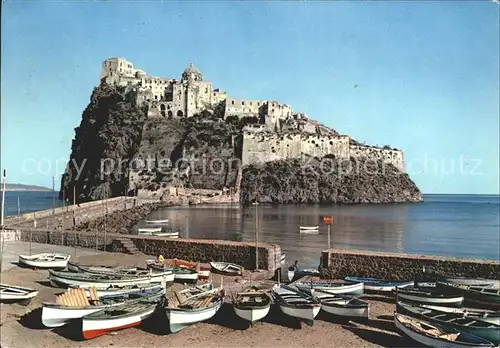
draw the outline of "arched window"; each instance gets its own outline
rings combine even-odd
[[[177,111],[177,116],[179,117],[183,117],[183,112],[180,110]]]
[[[169,110],[168,113],[168,119],[172,119],[173,118],[173,114],[171,110]]]
[[[161,111],[164,111],[165,109],[165,104],[161,104],[160,107]]]
[[[165,111],[162,110],[161,113],[162,117],[165,117]]]

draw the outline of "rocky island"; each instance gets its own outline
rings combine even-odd
[[[67,170],[62,179],[60,196],[72,199],[74,191],[79,202],[125,195],[135,195],[170,202],[193,202],[195,196],[203,193],[209,202],[239,202],[247,204],[254,200],[273,203],[374,203],[419,202],[423,196],[415,184],[404,171],[404,153],[388,146],[382,148],[363,145],[351,138],[313,120],[303,113],[296,112],[288,105],[270,100],[249,100],[233,99],[204,79],[200,71],[191,64],[184,72],[180,80],[150,76],[122,58],[111,58],[103,62],[100,83],[93,92],[80,124],[76,129]]]

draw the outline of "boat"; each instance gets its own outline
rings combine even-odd
[[[319,299],[305,293],[283,284],[275,284],[272,290],[272,295],[275,301],[279,306],[282,312],[288,315],[304,321],[308,325],[312,326],[314,319],[320,311],[321,307]]]
[[[459,307],[462,305],[464,298],[463,296],[453,295],[448,295],[434,292],[430,292],[413,289],[406,288],[396,288],[396,301],[401,300],[407,302],[419,303],[426,304],[438,304],[450,306]]]
[[[356,298],[341,298],[334,296],[327,297],[320,298],[321,305],[321,309],[326,312],[332,314],[339,316],[345,317],[358,318],[362,318],[369,319],[369,304],[363,301]]]
[[[442,283],[444,282],[436,282],[438,290],[446,293],[463,295],[466,301],[477,305],[486,306],[492,309],[500,309],[500,290],[495,288],[489,287],[478,287],[466,285],[450,283]]]
[[[396,328],[415,341],[427,347],[447,347],[451,348],[470,347],[494,347],[494,343],[469,333],[461,332],[455,329],[444,327],[435,323],[431,323],[421,319],[414,318],[398,313],[394,313],[394,320]]]
[[[223,262],[212,262],[208,263],[210,264],[212,272],[221,274],[229,276],[233,276],[242,275],[243,273],[243,267],[239,265],[233,263]]]
[[[280,264],[283,265],[285,264],[286,258],[286,254],[284,253],[282,253],[280,259]]]
[[[163,284],[155,283],[150,284],[141,285],[121,286],[111,286],[93,287],[98,297],[102,297],[117,296],[129,294],[143,294],[151,292],[160,291],[164,288]],[[86,287],[81,287],[77,285],[73,285],[68,287],[67,291],[71,291],[73,289],[83,288],[85,291],[87,297],[90,297],[90,288]]]
[[[397,303],[396,310],[398,313],[421,319],[448,328],[459,330],[457,331],[467,332],[485,339],[496,344],[500,343],[500,326],[490,323],[472,318],[460,313],[446,313],[416,306],[399,301]]]
[[[295,279],[298,279],[305,276],[319,276],[320,272],[316,269],[307,269],[299,270],[297,264],[298,266],[298,262],[299,261],[295,260],[294,264],[288,267],[287,276],[287,280],[291,282]]]
[[[300,226],[300,230],[318,230],[319,228],[319,226]]]
[[[142,228],[138,228],[138,234],[143,235],[151,235],[154,233],[159,233],[162,231],[162,227],[140,227]]]
[[[94,288],[89,289],[89,297],[86,296],[86,291],[82,288],[77,289],[73,289],[56,297],[56,302],[52,303],[46,302],[42,303],[42,314],[41,319],[44,326],[49,327],[59,327],[64,325],[74,319],[78,319],[84,316],[103,309],[117,307],[125,303],[137,300],[148,296],[152,296],[156,294],[164,294],[163,288],[158,291],[146,292],[142,294],[126,294],[115,296],[99,297]]]
[[[252,324],[264,318],[268,313],[270,309],[271,301],[270,297],[262,290],[255,286],[251,286],[246,288],[235,296],[232,301],[234,310],[237,316],[248,321]]]
[[[30,255],[19,255],[19,263],[35,268],[53,268],[62,269],[66,268],[69,260],[71,256],[66,254],[50,253],[41,253],[43,254]]]
[[[437,275],[437,280],[441,282],[448,283],[473,286],[484,287],[500,288],[500,280],[489,279],[479,278],[474,278],[456,277],[441,275]]]
[[[38,290],[30,288],[11,285],[5,284],[0,284],[0,301],[4,303],[10,303],[23,301],[24,302],[28,302],[38,294]]]
[[[364,283],[364,290],[368,291],[389,292],[393,291],[397,288],[414,287],[414,281],[390,281],[373,278],[359,277],[346,277],[345,281],[352,283]]]
[[[168,224],[169,220],[168,219],[165,219],[161,220],[146,220],[146,224],[149,225],[161,225]]]
[[[84,339],[91,339],[105,334],[109,332],[137,326],[143,321],[151,316],[155,311],[164,294],[156,294],[156,295],[148,297],[129,303],[122,304],[116,307],[103,309],[89,314],[82,317],[82,335]]]
[[[166,267],[168,268],[179,267],[195,270],[198,272],[198,279],[203,280],[207,280],[210,276],[211,270],[211,266],[202,266],[201,264],[184,260],[178,259],[165,259],[162,264],[156,260],[146,260],[146,267],[151,268],[162,269]]]
[[[161,283],[165,277],[169,277],[172,272],[172,269],[162,269],[158,270],[154,269],[134,269],[105,267],[95,266],[79,266],[79,268],[82,272],[90,274],[103,275],[113,275],[129,277],[150,277],[150,283]]]
[[[136,271],[137,267],[112,266],[106,265],[98,265],[100,266],[92,265],[86,265],[80,264],[74,261],[70,260],[67,265],[68,270],[72,271],[73,272],[84,272],[88,269],[92,269],[96,271],[101,270],[105,272],[107,270],[115,270],[132,271]]]
[[[224,299],[224,295],[220,288],[215,288],[212,284],[208,283],[192,288],[183,290],[179,292],[175,292],[167,297],[167,303],[164,309],[169,322],[169,328],[172,334],[189,326],[212,318],[222,306]]]
[[[152,236],[158,236],[174,238],[178,238],[180,232],[178,231],[170,231],[172,232],[165,231],[161,231],[159,232],[152,232]]]
[[[95,287],[99,288],[111,286],[134,286],[148,284],[155,282],[160,282],[167,286],[171,285],[174,280],[174,273],[166,271],[161,278],[151,275],[143,276],[139,277],[127,276],[116,274],[100,274],[80,273],[76,273],[68,271],[61,271],[49,270],[49,280],[51,284],[55,286],[66,287],[73,285],[77,285],[81,287]]]
[[[196,270],[188,268],[178,266],[174,266],[173,268],[174,276],[174,281],[176,281],[182,283],[196,283],[198,279],[198,273]]]
[[[441,312],[450,313],[458,313],[462,314],[467,317],[470,317],[475,319],[484,321],[498,325],[500,325],[500,312],[496,311],[481,310],[461,308],[440,306],[434,305],[430,305],[422,304],[421,307]]]
[[[314,290],[314,295],[318,297],[343,294],[344,295],[359,295],[363,294],[364,290],[364,283],[342,283],[338,282],[318,281],[309,282],[305,281],[298,281],[293,284],[301,291],[308,292],[312,289]]]

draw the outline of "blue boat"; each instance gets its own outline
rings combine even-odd
[[[397,288],[414,287],[414,281],[390,281],[373,278],[361,277],[346,277],[344,281],[351,283],[364,283],[364,290],[370,291],[385,292],[392,292]]]

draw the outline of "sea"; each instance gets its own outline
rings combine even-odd
[[[493,260],[500,260],[500,195],[459,195],[425,194],[423,203],[415,204],[306,205],[260,205],[243,208],[238,205],[206,205],[166,208],[153,212],[147,219],[168,219],[172,229],[180,229],[182,238],[215,239],[248,242],[263,242],[279,244],[286,255],[286,264],[299,261],[300,267],[317,267],[320,254],[328,245],[327,226],[323,224],[323,216],[332,216],[330,247],[340,249],[353,249]],[[37,192],[13,191],[6,193],[6,215],[17,215],[18,199],[21,213],[53,208],[53,192]],[[300,226],[319,226],[318,233],[300,233]],[[63,203],[56,199],[56,207]]]

